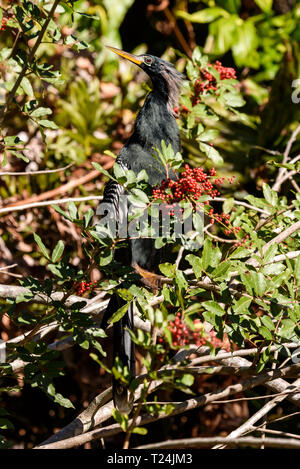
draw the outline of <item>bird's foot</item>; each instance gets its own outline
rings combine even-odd
[[[163,276],[154,273],[146,270],[142,268],[137,264],[136,263],[131,266],[135,269],[135,270],[142,278],[141,277],[141,282],[146,286],[150,288],[155,292],[160,288],[162,282],[161,281],[163,277]]]

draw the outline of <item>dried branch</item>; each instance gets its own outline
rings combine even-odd
[[[282,394],[275,397],[269,401],[260,409],[245,422],[238,428],[227,435],[226,439],[231,440],[229,439],[234,439],[243,435],[248,432],[255,423],[268,414],[271,410],[277,406],[277,404],[281,402],[286,399],[287,395]],[[290,384],[286,390],[287,391],[292,390],[299,389],[300,383],[300,378],[293,382],[295,383]],[[212,448],[215,449],[224,449],[227,445],[219,446]]]
[[[6,171],[0,172],[0,176],[7,176],[5,175],[12,176],[27,176],[43,174],[61,172],[59,171],[63,171],[71,167],[75,163],[71,163],[66,166],[61,168],[53,169],[42,170],[30,171],[14,172]]]
[[[300,364],[296,364],[282,369],[272,370],[261,374],[257,376],[245,379],[239,383],[222,388],[215,392],[192,398],[175,405],[171,413],[167,414],[163,413],[156,415],[141,415],[136,420],[136,426],[146,425],[154,421],[174,416],[199,407],[209,403],[252,388],[282,377],[288,378],[299,375],[300,369]],[[121,427],[116,423],[105,428],[97,429],[93,430],[82,435],[66,439],[49,444],[43,444],[37,449],[64,449],[73,448],[81,445],[89,441],[115,435],[122,431]],[[129,420],[128,425],[131,425],[132,420]]]
[[[256,207],[246,202],[235,200],[234,199],[234,204],[237,205],[243,206],[247,208],[251,209],[255,211],[266,215],[270,215],[270,212],[266,210]],[[221,197],[216,197],[212,200],[219,202],[224,202],[229,199]]]
[[[262,250],[263,254],[265,254],[268,248],[275,243],[278,244],[282,242],[294,233],[300,230],[300,221],[297,222],[291,225],[276,236],[263,246]]]
[[[4,209],[11,209],[11,211],[17,207],[29,204],[35,204],[35,203],[49,199],[70,191],[72,189],[79,186],[79,185],[83,185],[99,176],[100,176],[101,172],[97,170],[92,170],[83,176],[79,178],[75,178],[71,180],[67,183],[56,188],[45,192],[41,194],[33,196],[25,200],[19,201],[9,205]],[[102,166],[105,169],[109,169],[113,165],[113,161],[110,161]]]
[[[287,144],[283,157],[282,164],[283,164],[287,163],[291,149],[293,144],[296,140],[297,137],[300,132],[300,125],[298,125],[298,126],[292,134]],[[271,188],[277,192],[279,192],[281,188],[282,183],[285,179],[284,178],[287,171],[286,168],[281,167],[278,172],[275,182]]]
[[[31,208],[35,208],[52,205],[53,204],[60,205],[71,202],[82,202],[87,201],[98,200],[98,201],[102,200],[102,196],[86,196],[84,197],[66,198],[60,199],[46,200],[46,201],[27,203],[22,205],[16,206],[12,206],[1,208],[0,209],[0,214],[4,213],[8,213],[14,211],[20,211],[25,210]]]
[[[142,445],[132,449],[163,449],[200,448],[205,448],[210,447],[215,444],[221,444],[227,441],[224,437],[209,437],[205,438],[192,438],[172,440],[167,440],[163,442],[148,444],[150,445]],[[232,439],[226,445],[230,447],[238,447],[242,446],[251,447],[259,447],[263,443],[267,447],[274,448],[300,449],[300,440],[289,438],[264,438],[266,439],[251,437],[242,437],[244,438]]]
[[[300,435],[290,433],[282,431],[273,430],[264,428],[256,427],[252,427],[251,431],[248,432],[257,432],[273,434],[298,439],[300,440]]]
[[[287,390],[290,385],[291,384],[283,379],[279,378],[274,380],[266,382],[264,386],[273,392],[278,393],[283,393]],[[253,363],[242,357],[234,356],[236,357],[221,360],[222,364],[230,366],[246,366]],[[286,398],[290,402],[300,408],[300,392],[295,394],[288,394]],[[298,346],[299,348],[299,343]]]

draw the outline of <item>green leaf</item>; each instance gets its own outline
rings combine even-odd
[[[273,0],[254,0],[255,2],[263,12],[268,13],[269,13],[273,10],[272,9]]]
[[[122,167],[117,163],[115,163],[113,167],[113,171],[116,178],[118,179],[123,178],[126,174],[124,168]]]
[[[231,48],[235,41],[238,21],[243,21],[236,15],[230,15],[227,17],[223,17],[218,19],[209,25],[209,35],[204,48],[205,53],[209,52],[218,55],[222,55],[228,51]],[[213,43],[211,42],[213,37]]]
[[[88,209],[85,213],[83,218],[84,224],[84,228],[88,228],[89,225],[94,215],[94,211],[92,209]]]
[[[20,85],[24,92],[30,97],[34,97],[34,94],[32,86],[28,78],[26,77],[25,76],[22,80]]]
[[[251,272],[250,275],[253,282],[254,290],[256,295],[259,296],[263,296],[267,289],[267,282],[265,276],[260,272]]]
[[[4,418],[0,418],[0,429],[3,430],[14,430],[15,427],[14,426],[8,419]]]
[[[64,244],[62,240],[59,240],[54,249],[52,255],[52,262],[54,262],[54,263],[58,261],[62,255],[64,250]]]
[[[101,252],[101,255],[99,261],[100,266],[105,266],[111,263],[111,262],[113,258],[113,249],[110,247],[109,247],[105,249]]]
[[[263,258],[264,264],[266,264],[272,261],[273,261],[274,258],[278,250],[278,244],[275,243],[268,247],[268,248],[264,254]]]
[[[84,340],[80,342],[79,341],[79,346],[86,350],[90,349],[89,348],[89,340],[86,339]]]
[[[195,230],[196,231],[200,234],[203,234],[204,224],[204,219],[203,214],[196,212],[194,212],[192,216],[193,222],[193,226]]]
[[[148,431],[146,428],[142,427],[135,427],[132,431],[131,429],[131,433],[139,434],[141,435],[145,435],[149,432]]]
[[[185,257],[185,258],[190,264],[197,279],[201,278],[203,270],[202,267],[202,261],[199,257],[192,254],[190,254]]]
[[[118,181],[113,177],[110,175],[110,173],[103,168],[102,167],[102,166],[97,163],[93,162],[92,163],[92,164],[95,168],[96,169],[105,175],[110,179],[114,180],[116,182]]]
[[[239,247],[230,255],[230,259],[240,259],[245,258],[250,256],[250,253],[248,249],[240,247]]]
[[[112,413],[112,415],[116,422],[119,423],[120,426],[124,432],[126,432],[128,428],[128,419],[129,419],[128,415],[120,412],[115,408],[113,408]]]
[[[53,204],[54,205],[51,205],[54,210],[65,218],[70,221],[73,221],[71,217],[68,214],[68,213],[63,210],[57,205]]]
[[[43,116],[52,114],[52,110],[50,108],[40,107],[30,113],[30,116],[33,117],[37,118]]]
[[[262,270],[263,274],[268,275],[277,275],[283,272],[286,268],[287,267],[283,264],[279,262],[264,266]]]
[[[56,393],[53,397],[54,397],[54,402],[58,403],[59,404],[63,407],[67,408],[71,408],[75,409],[74,405],[72,403],[68,398],[63,397],[60,393]]]
[[[74,202],[75,201],[69,201],[68,204],[68,208],[72,221],[78,219],[78,213],[77,208]]]
[[[237,20],[236,25],[236,34],[234,42],[232,46],[232,51],[234,58],[236,64],[241,67],[249,64],[249,67],[258,68],[259,60],[259,56],[257,52],[258,43],[259,39],[258,40],[257,30],[251,17],[250,19],[243,21]]]
[[[235,203],[234,198],[228,198],[223,204],[223,212],[227,214],[231,212],[232,208],[233,208]]]
[[[135,206],[142,207],[146,207],[150,202],[147,195],[142,190],[138,189],[132,189],[131,191],[131,195],[128,196],[129,201],[135,205]]]
[[[251,305],[252,299],[250,298],[245,297],[241,297],[233,306],[232,308],[235,313],[238,314],[242,314],[249,313],[249,306]]]
[[[41,119],[43,120],[39,120],[38,123],[40,125],[43,127],[48,128],[55,130],[58,129],[58,126],[52,121]]]
[[[174,264],[169,263],[165,263],[163,264],[159,264],[159,268],[163,275],[164,275],[171,278],[175,277],[176,273],[176,265]]]
[[[160,249],[164,246],[166,245],[166,241],[165,238],[161,237],[157,237],[155,240],[155,247],[156,249]]]
[[[53,383],[50,383],[47,388],[47,393],[51,396],[53,397],[55,403],[56,402],[66,408],[74,408],[73,404],[72,403],[69,399],[63,397],[60,393],[56,393],[55,387]]]
[[[62,272],[61,271],[60,266],[58,266],[54,264],[48,264],[48,268],[52,273],[60,278],[63,278]]]
[[[21,152],[13,151],[15,150],[10,150],[10,153],[17,157],[18,158],[22,159],[23,161],[28,162],[30,161],[29,158],[25,157]]]
[[[275,207],[277,206],[278,202],[278,196],[276,192],[277,191],[272,190],[268,184],[264,183],[263,186],[263,192],[265,200],[271,205]]]
[[[207,144],[200,141],[199,142],[199,147],[201,151],[205,153],[208,158],[216,165],[220,165],[224,162],[223,159],[217,150],[213,147]],[[196,139],[199,140],[199,138]]]
[[[50,259],[47,248],[46,247],[42,241],[40,237],[40,236],[35,233],[33,233],[34,238],[40,249],[44,256],[45,256],[49,261]]]
[[[125,315],[128,310],[129,306],[130,303],[127,303],[118,309],[111,317],[108,321],[110,324],[114,323],[118,321]]]
[[[289,339],[293,336],[295,327],[297,325],[290,319],[284,319],[281,324],[281,327],[278,333],[278,335],[279,335],[284,338]]]
[[[203,24],[206,23],[210,23],[215,20],[221,16],[225,17],[229,15],[227,11],[222,8],[218,7],[213,7],[209,8],[205,8],[201,10],[194,13],[190,14],[182,10],[177,10],[176,12],[176,16],[180,17],[186,20],[191,22]]]
[[[273,337],[271,333],[268,328],[264,326],[260,326],[258,329],[260,334],[266,339],[269,340],[273,340]]]
[[[203,246],[202,259],[203,270],[207,270],[208,267],[216,267],[219,263],[221,259],[222,255],[221,250],[217,247],[213,247],[212,241],[210,239],[206,239]]]
[[[208,302],[204,302],[203,305],[207,311],[209,311],[218,316],[223,316],[225,313],[225,311],[217,302],[213,301],[206,301]]]
[[[269,316],[263,316],[260,318],[265,327],[271,331],[275,330],[275,326],[272,320]]]
[[[217,266],[211,274],[213,278],[224,278],[228,272],[231,266],[231,261],[227,260],[229,261],[222,262]]]
[[[223,98],[227,106],[234,107],[242,107],[245,103],[245,101],[240,94],[234,93],[228,92],[230,93],[225,93],[223,96]]]
[[[180,383],[181,384],[185,386],[192,386],[194,382],[194,376],[191,374],[186,374],[186,373],[182,375],[178,380]]]

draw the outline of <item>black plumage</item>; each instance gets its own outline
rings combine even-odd
[[[142,55],[138,56],[110,47],[110,49],[119,55],[135,63],[144,70],[151,80],[153,88],[146,98],[145,102],[136,119],[133,133],[122,149],[116,161],[125,171],[131,169],[137,174],[145,168],[149,178],[149,184],[154,186],[160,183],[166,176],[165,169],[159,161],[153,157],[154,147],[161,149],[161,140],[165,141],[166,145],[171,144],[175,153],[180,151],[180,137],[174,109],[178,104],[179,91],[183,76],[168,62],[152,55]],[[135,373],[134,345],[126,328],[133,329],[133,311],[132,306],[120,321],[114,324],[114,357],[118,356],[122,363],[129,368],[133,377]],[[159,262],[159,252],[154,248],[154,239],[135,239],[130,241],[131,253],[131,264],[148,272],[153,271]],[[112,180],[105,186],[103,203],[109,204],[114,212],[116,219],[120,218],[121,214],[119,210],[119,197],[124,194],[124,188]],[[129,402],[127,389],[113,379],[113,393],[115,406],[122,412],[128,412],[131,406]],[[115,293],[111,299],[104,318],[108,319],[124,302]]]

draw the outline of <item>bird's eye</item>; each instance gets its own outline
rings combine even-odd
[[[144,59],[144,63],[149,66],[152,64],[152,58],[150,57],[145,57]]]

